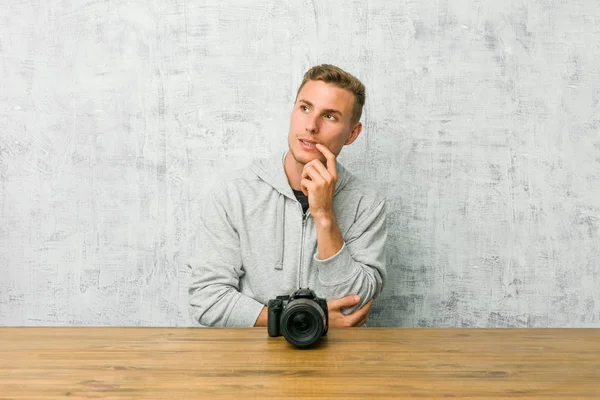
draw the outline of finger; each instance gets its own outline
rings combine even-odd
[[[310,175],[308,174],[307,167],[310,164],[306,164],[303,168],[301,176],[301,179],[310,178]]]
[[[373,299],[371,299],[361,307],[361,309],[365,309],[366,308],[370,309],[373,303]]]
[[[348,320],[351,325],[352,326],[356,326],[357,323],[364,318],[368,318],[368,312],[369,312],[372,305],[372,299],[364,305],[364,306],[357,310],[353,313],[347,316]]]
[[[306,165],[303,170],[303,178],[309,177],[313,182],[318,183],[323,183],[325,180],[323,176],[316,170],[316,168],[311,165]]]
[[[367,321],[368,319],[368,315],[367,315],[364,317],[353,326],[359,327],[363,326]]]
[[[337,179],[336,160],[336,158],[334,154],[325,146],[317,142],[316,147],[323,155],[324,155],[327,160],[327,169],[334,178],[335,179]]]
[[[313,191],[315,183],[308,179],[302,179],[300,183],[302,192],[307,196],[309,191]]]
[[[313,168],[315,164],[323,164],[318,160],[313,160],[304,166],[303,171],[302,169],[301,179],[307,178],[312,180],[315,179],[319,180],[320,174],[317,169]],[[311,171],[312,169],[312,173],[311,175]],[[325,168],[324,165],[323,168]],[[317,175],[314,174],[319,174]]]
[[[360,300],[360,296],[356,295],[351,295],[341,298],[337,299],[333,299],[328,302],[328,309],[331,310],[339,310],[344,307],[348,307],[357,304]]]
[[[312,167],[319,171],[319,172],[326,171],[328,172],[326,167],[324,163],[319,159],[314,159],[312,160],[306,164],[305,163],[304,169],[306,169],[308,167]]]
[[[334,180],[333,177],[327,169],[320,160],[314,160],[305,165],[305,169],[309,166],[319,173],[319,174],[326,182],[330,183]]]

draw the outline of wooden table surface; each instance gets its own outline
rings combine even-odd
[[[332,329],[317,348],[301,351],[287,343],[283,337],[269,338],[265,328],[234,329],[212,328],[166,328],[0,327],[0,399],[97,398],[107,399],[128,398],[151,399],[275,398],[280,399],[345,398],[458,398],[481,399],[505,398],[600,399],[600,329],[508,329],[372,328]]]

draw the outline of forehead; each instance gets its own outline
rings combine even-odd
[[[335,109],[349,116],[354,103],[354,94],[348,90],[337,87],[333,84],[320,81],[314,81],[310,80],[304,85],[298,94],[297,99],[300,100],[306,100],[313,104],[316,109]]]

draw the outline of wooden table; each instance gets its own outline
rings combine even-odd
[[[458,329],[368,328],[332,329],[317,348],[306,350],[295,349],[282,338],[269,338],[265,328],[234,329],[204,328],[152,328],[30,327],[12,328],[0,328],[0,399],[97,398],[107,399],[126,398],[152,399],[275,398],[280,399],[345,398],[459,398],[480,399],[507,398],[600,399],[600,329]]]

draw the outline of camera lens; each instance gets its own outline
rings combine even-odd
[[[290,302],[282,315],[281,324],[281,332],[288,342],[298,347],[307,347],[317,342],[322,335],[324,330],[325,315],[319,305],[311,300],[300,299]]]
[[[304,334],[308,332],[311,326],[311,323],[309,319],[310,318],[306,313],[302,312],[299,312],[294,315],[292,319],[293,327],[294,330],[299,333]]]

